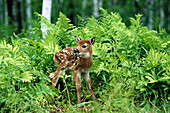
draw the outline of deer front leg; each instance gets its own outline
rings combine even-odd
[[[83,73],[84,78],[89,89],[91,93],[94,100],[97,101],[96,97],[93,91],[93,86],[92,88],[91,80],[89,74],[89,72],[85,72],[87,73]]]
[[[81,102],[81,73],[80,72],[76,70],[77,71],[73,71],[74,75],[74,78],[76,83],[76,87],[78,99],[78,104],[82,103]]]

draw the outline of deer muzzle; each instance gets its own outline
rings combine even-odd
[[[79,50],[77,49],[75,49],[74,52],[75,54],[79,54]]]

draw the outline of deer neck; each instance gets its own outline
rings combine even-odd
[[[87,57],[80,57],[79,67],[82,69],[87,70],[89,70],[93,63],[93,57],[91,53],[89,51],[89,56]]]

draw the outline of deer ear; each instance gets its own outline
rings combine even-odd
[[[77,43],[82,39],[77,36],[75,36],[76,41]]]
[[[92,37],[89,42],[90,42],[91,45],[93,45],[95,41],[95,37]]]

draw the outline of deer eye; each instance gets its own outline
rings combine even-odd
[[[86,48],[87,46],[86,45],[82,45],[82,48]]]

